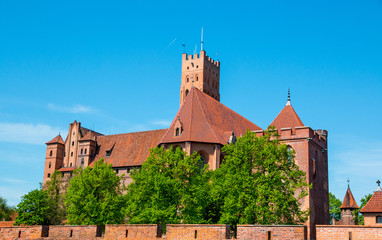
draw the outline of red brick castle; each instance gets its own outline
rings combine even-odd
[[[112,165],[115,171],[120,175],[124,174],[124,181],[127,185],[131,181],[129,174],[131,169],[140,167],[149,154],[149,149],[158,146],[178,146],[190,154],[196,151],[201,155],[203,160],[212,169],[218,169],[224,156],[221,151],[222,145],[235,141],[236,137],[244,134],[247,129],[263,135],[263,129],[227,107],[220,102],[220,61],[215,61],[207,56],[205,51],[201,51],[200,54],[188,55],[184,53],[182,57],[182,71],[180,91],[180,108],[168,129],[110,135],[105,135],[82,127],[80,122],[75,121],[69,125],[69,132],[64,141],[60,134],[47,143],[43,184],[45,185],[55,170],[63,172],[65,179],[69,180],[74,170],[79,167],[91,166],[95,160],[103,158]],[[302,202],[304,209],[309,208],[311,213],[307,223],[309,235],[314,234],[315,224],[329,224],[328,171],[327,138],[327,130],[313,130],[309,126],[305,126],[293,108],[289,96],[287,103],[270,125],[275,126],[280,135],[280,140],[295,150],[296,154],[295,160],[301,170],[305,171],[307,182],[312,185],[308,195]]]

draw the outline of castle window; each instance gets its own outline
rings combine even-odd
[[[376,219],[376,223],[382,223],[382,216],[377,216]]]
[[[196,68],[198,68],[198,65],[196,65]]]
[[[49,155],[52,156],[53,152],[52,150],[51,150]]]
[[[187,71],[189,68],[190,67],[187,67]]]
[[[81,149],[81,154],[83,154],[83,149]]]
[[[84,164],[84,158],[82,158],[81,161],[81,166],[85,165]]]
[[[70,167],[72,167],[72,163],[70,163]]]
[[[85,154],[87,154],[87,148],[85,148],[84,153]]]
[[[72,146],[74,146],[74,141],[72,141]]]
[[[51,168],[51,162],[49,162],[49,168]]]
[[[186,77],[186,81],[188,84],[189,80],[189,77],[187,75]]]
[[[73,152],[71,152],[71,157],[73,157]]]
[[[189,91],[187,88],[186,93],[186,97],[188,95]]]
[[[116,174],[120,173],[119,172],[119,169],[116,169]]]
[[[198,81],[198,75],[196,75],[196,81]]]
[[[49,172],[47,175],[47,176],[49,179],[51,175],[50,174]]]

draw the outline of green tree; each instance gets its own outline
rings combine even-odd
[[[361,199],[361,203],[360,208],[355,210],[352,212],[354,220],[356,225],[364,225],[364,216],[358,212],[365,206],[372,196],[372,194],[367,194]]]
[[[123,214],[121,210],[124,204],[121,192],[121,177],[116,174],[112,169],[111,164],[107,164],[103,159],[101,159],[95,163],[93,167],[80,168],[75,170],[73,178],[70,181],[64,201],[67,211],[67,217],[69,224],[84,225],[91,225],[93,224],[100,225],[123,223],[124,219]]]
[[[280,143],[276,130],[268,129],[263,136],[256,136],[254,132],[249,131],[242,137],[238,138],[235,144],[224,145],[223,150],[226,155],[220,168],[215,171],[213,182],[213,194],[216,206],[221,206],[219,223],[228,224],[234,226],[238,224],[299,224],[305,222],[308,216],[309,210],[302,211],[299,200],[306,196],[309,186],[306,182],[305,177],[305,173],[299,169],[294,160],[294,151],[289,149],[287,145]]]
[[[63,222],[66,218],[66,211],[63,199],[64,194],[62,193],[63,189],[62,188],[63,174],[59,171],[55,171],[52,175],[50,179],[46,184],[46,189],[48,196],[48,203],[51,210],[50,211],[48,215],[49,223],[53,225],[58,225],[63,223]]]
[[[150,155],[142,166],[142,168],[131,173],[133,181],[128,187],[128,191],[126,195],[127,201],[126,215],[129,217],[129,223],[163,224],[180,223],[207,223],[211,222],[210,212],[211,205],[210,194],[210,173],[207,166],[202,167],[203,163],[199,155],[195,153],[190,156],[179,148],[166,150],[160,147],[150,150]]]
[[[17,211],[18,215],[15,220],[15,225],[47,225],[50,223],[48,218],[51,209],[49,203],[48,197],[48,193],[44,190],[40,189],[36,189],[31,191],[27,194],[22,197],[21,202],[17,206]]]
[[[15,211],[15,209],[14,208],[7,205],[7,201],[4,198],[0,197],[0,221],[7,221],[11,220],[12,216],[12,215]]]
[[[332,219],[339,220],[341,219],[341,211],[340,206],[341,208],[342,203],[335,195],[329,192],[329,207],[330,221],[332,224]]]

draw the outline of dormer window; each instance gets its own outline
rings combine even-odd
[[[174,125],[174,136],[177,137],[182,135],[183,131],[183,125],[181,121],[180,120],[180,116],[178,116],[178,118]]]
[[[111,154],[111,150],[107,150],[106,153],[106,157],[109,157]]]

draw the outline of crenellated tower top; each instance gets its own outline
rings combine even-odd
[[[180,93],[180,106],[184,101],[184,100],[190,91],[192,87],[198,88],[201,91],[205,93],[220,102],[220,95],[219,91],[220,81],[220,61],[214,61],[213,59],[206,55],[206,53],[203,49],[199,54],[189,55],[185,53],[182,54],[182,75]]]

